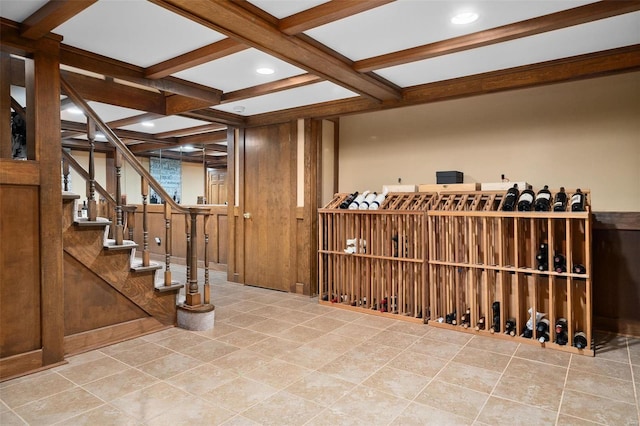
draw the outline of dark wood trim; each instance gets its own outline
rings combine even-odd
[[[87,8],[98,1],[96,0],[58,0],[47,2],[38,10],[24,20],[21,26],[21,35],[28,39],[36,40],[41,38],[50,32]]]
[[[221,103],[233,102],[253,97],[277,92],[316,83],[322,81],[322,78],[311,74],[304,74],[260,85],[226,93],[223,96]]]
[[[231,38],[227,38],[200,48],[154,65],[145,69],[144,76],[150,79],[155,79],[162,78],[181,71],[248,49],[249,47]]]
[[[344,18],[393,2],[395,0],[369,0],[365,1],[357,0],[333,0],[284,18],[278,23],[279,30],[288,35],[294,35],[319,26]]]
[[[504,42],[590,22],[640,10],[640,1],[600,1],[582,6],[494,28],[429,44],[357,61],[354,64],[354,69],[360,72],[367,72],[426,59]]]
[[[64,291],[63,268],[62,211],[60,196],[62,192],[60,174],[61,160],[60,113],[59,43],[43,37],[40,41],[41,48],[34,54],[35,71],[34,86],[35,107],[27,110],[37,110],[37,125],[35,129],[36,149],[40,167],[40,248],[41,258],[40,267],[41,287],[42,349],[42,364],[46,365],[61,362],[64,358]]]
[[[17,161],[9,159],[0,158],[0,184],[21,185],[27,185],[38,186],[40,183],[40,170],[38,162],[32,161]]]
[[[161,139],[171,137],[179,137],[197,134],[205,132],[224,130],[228,127],[222,124],[214,123],[209,124],[187,128],[164,132],[155,134],[155,138]]]
[[[593,230],[621,230],[640,231],[640,212],[593,212]]]
[[[600,317],[596,316],[593,321],[594,329],[602,331],[612,332],[617,334],[638,337],[640,336],[640,321],[629,319],[627,319]]]
[[[67,356],[76,354],[108,345],[117,343],[132,338],[166,329],[172,327],[163,324],[153,317],[147,317],[88,331],[64,337],[64,343],[65,353]]]
[[[43,351],[41,348],[36,350],[0,359],[0,382],[21,375],[26,374],[43,366],[42,359],[43,355]]]
[[[296,219],[298,204],[298,184],[304,185],[307,177],[303,178],[303,182],[299,182],[298,169],[299,154],[298,149],[298,138],[303,137],[303,156],[302,161],[304,161],[307,142],[306,131],[304,125],[302,135],[299,134],[298,124],[298,120],[289,122],[289,150],[288,154],[289,174],[291,177],[288,188],[284,187],[292,196],[290,200],[288,219],[289,235],[289,242],[290,264],[288,282],[288,291],[292,293],[296,293],[296,284],[298,281],[299,259],[300,255],[298,249],[299,227]],[[306,175],[306,166],[304,168]],[[266,143],[266,140],[261,143]]]
[[[0,158],[8,159],[12,158],[12,144],[8,143],[12,139],[11,128],[11,106],[13,99],[11,96],[11,62],[11,58],[9,54],[4,52],[0,52],[0,141],[3,141],[0,145]]]

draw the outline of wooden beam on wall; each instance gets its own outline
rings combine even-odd
[[[221,103],[226,103],[263,95],[277,92],[316,83],[324,80],[323,79],[312,74],[305,74],[279,80],[272,82],[230,92],[224,93]]]
[[[0,142],[0,158],[8,159],[12,158],[12,143],[9,142],[12,140],[11,125],[11,93],[10,89],[11,81],[11,58],[8,53],[0,52]]]

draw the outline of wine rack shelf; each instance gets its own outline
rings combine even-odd
[[[359,210],[337,209],[348,194],[339,194],[323,209],[319,209],[319,281],[321,285],[320,302],[347,309],[365,310],[370,313],[423,323],[429,306],[427,255],[427,209],[437,194],[419,193],[389,193],[379,210]]]
[[[475,192],[403,193],[389,194],[379,210],[350,210],[337,208],[349,194],[337,194],[325,208],[319,210],[319,254],[320,302],[348,309],[354,309],[460,331],[490,336],[580,354],[595,355],[592,339],[591,218],[589,203],[581,212],[501,212],[506,192]],[[575,345],[577,332],[584,333],[585,347],[578,349]],[[556,334],[555,324],[561,319],[565,320],[562,333]],[[589,191],[583,191],[589,201]]]

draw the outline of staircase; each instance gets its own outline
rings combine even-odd
[[[155,264],[144,267],[133,258],[137,244],[126,239],[120,246],[107,237],[110,220],[102,218],[92,221],[75,217],[75,202],[80,196],[64,192],[63,197],[63,227],[65,310],[65,353],[69,355],[89,350],[174,326],[177,318],[176,297],[182,285],[165,286],[161,283],[156,285],[156,272],[163,266]]]

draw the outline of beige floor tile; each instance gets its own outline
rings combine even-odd
[[[108,356],[101,350],[107,348],[102,348],[99,350],[89,351],[84,353],[72,356],[65,359],[67,363],[56,367],[51,370],[53,371],[60,371],[80,365],[89,362],[95,361],[106,358]],[[47,373],[48,371],[42,372]]]
[[[282,321],[272,318],[268,318],[263,321],[250,325],[248,329],[261,333],[272,335],[276,335],[281,332],[290,328],[294,327],[295,325],[289,322]]]
[[[389,362],[387,366],[399,369],[430,378],[436,376],[448,362],[447,360],[431,356],[426,356],[409,350],[405,350]]]
[[[0,398],[0,413],[2,413],[10,411],[10,409]],[[2,394],[0,391],[0,396],[1,398]]]
[[[438,340],[430,339],[427,334],[427,337],[422,338],[409,347],[408,350],[419,353],[424,355],[437,357],[446,360],[450,360],[461,350],[463,346]]]
[[[119,352],[112,354],[111,356],[119,361],[134,367],[148,362],[168,355],[174,352],[162,346],[150,342],[132,349]]]
[[[272,358],[277,357],[286,357],[286,354],[296,349],[302,345],[302,343],[282,338],[269,336],[265,339],[258,342],[248,347],[247,349]]]
[[[591,395],[584,393],[571,390],[565,390],[560,413],[572,416],[586,419],[592,421],[613,425],[638,425],[638,411],[635,405],[612,400],[599,396]]]
[[[71,381],[79,385],[81,385],[121,372],[130,368],[125,364],[114,359],[106,357],[93,361],[85,363],[61,371],[58,373]]]
[[[360,318],[363,314],[348,310],[337,308],[332,307],[332,311],[331,311],[323,315],[346,322],[351,322],[356,320]]]
[[[11,411],[0,412],[0,424],[4,426],[20,426],[28,424],[22,420],[18,415]]]
[[[16,414],[23,418],[28,424],[40,425],[51,424],[65,420],[102,405],[102,401],[81,388],[73,388],[27,404],[15,409]]]
[[[391,330],[387,328],[379,333],[372,337],[376,342],[382,345],[388,346],[400,349],[405,349],[417,342],[419,340],[416,336],[409,334],[402,333],[395,330]]]
[[[132,368],[127,369],[113,375],[85,384],[83,388],[105,401],[109,401],[123,396],[129,393],[143,389],[157,382],[158,379]]]
[[[591,394],[598,396],[602,395],[608,398],[628,403],[635,404],[636,400],[633,383],[629,381],[612,378],[607,376],[597,375],[581,371],[570,369],[566,383],[565,388]]]
[[[543,380],[539,380],[532,378],[525,380],[518,378],[504,375],[500,380],[494,390],[492,395],[511,400],[527,405],[554,411],[558,411],[562,395],[562,386]]]
[[[430,339],[435,340],[440,340],[449,343],[460,345],[464,345],[468,343],[474,336],[470,334],[441,328],[433,327],[429,327],[429,331],[426,336]]]
[[[217,359],[210,363],[214,366],[228,370],[236,374],[245,374],[250,371],[261,366],[269,363],[272,358],[260,354],[246,349],[243,349]]]
[[[220,337],[216,338],[216,340],[226,343],[230,345],[239,347],[244,348],[252,345],[270,336],[246,329],[240,329],[238,330]]]
[[[374,336],[379,333],[380,329],[375,328],[366,326],[359,324],[355,324],[355,322],[350,322],[338,328],[331,332],[332,334],[336,334],[341,336],[350,338],[354,344],[358,344]]]
[[[99,352],[109,355],[119,352],[132,349],[149,342],[142,337],[141,337],[133,339],[128,340],[112,345],[104,347],[99,349]]]
[[[476,418],[489,397],[486,393],[479,392],[463,387],[443,382],[438,380],[433,380],[415,399],[416,402],[454,414],[472,421]]]
[[[386,392],[398,397],[411,400],[428,384],[431,379],[427,377],[416,375],[406,371],[389,367],[383,367],[361,384],[385,392]]]
[[[436,377],[436,379],[453,384],[489,394],[500,378],[500,373],[493,371],[454,362],[450,362],[444,367]]]
[[[183,401],[177,409],[169,410],[158,416],[157,416],[146,422],[147,426],[181,426],[206,425],[217,426],[232,418],[235,414],[228,410],[213,405],[197,397],[191,396]]]
[[[305,424],[305,426],[338,426],[336,425],[345,426],[371,426],[372,424],[366,420],[359,417],[357,417],[357,413],[346,414],[341,412],[330,409],[325,409]]]
[[[354,384],[320,372],[314,371],[287,387],[285,390],[290,393],[314,402],[325,407],[330,405],[345,395],[356,386]]]
[[[503,340],[481,335],[475,335],[468,343],[466,347],[485,350],[498,353],[509,356],[513,355],[520,345],[516,341]]]
[[[511,362],[504,372],[505,376],[515,377],[527,381],[531,380],[547,382],[563,388],[567,372],[567,369],[565,368],[543,363],[517,358],[512,358]]]
[[[132,416],[138,420],[146,422],[157,416],[181,406],[182,403],[187,400],[189,395],[166,383],[160,382],[139,391],[133,392],[112,401],[111,405]]]
[[[7,406],[13,409],[36,400],[50,396],[56,393],[68,390],[74,387],[74,384],[57,373],[51,373],[47,372],[46,374],[31,376],[26,376],[20,380],[0,390],[0,397]]]
[[[464,426],[472,424],[472,420],[467,419],[446,411],[431,407],[425,407],[424,405],[412,402],[390,425],[397,426]]]
[[[627,363],[629,362],[629,351],[627,345],[627,337],[610,334],[597,333],[594,338],[596,346],[596,355],[598,358]]]
[[[429,332],[431,328],[424,324],[420,324],[401,321],[397,321],[389,327],[388,327],[387,331],[396,331],[401,333],[413,335],[419,337],[423,337]]]
[[[242,415],[251,419],[263,425],[284,426],[288,425],[293,426],[303,425],[307,420],[322,412],[322,407],[315,403],[284,391],[274,395],[243,412]]]
[[[324,315],[332,311],[332,308],[327,306],[321,305],[318,304],[317,299],[315,302],[311,303],[304,307],[303,311],[310,314],[317,315]]]
[[[511,357],[492,352],[491,352],[466,346],[453,358],[453,361],[498,372],[502,373],[509,363]]]
[[[570,370],[574,370],[607,376],[625,380],[631,380],[631,368],[628,362],[625,363],[613,361],[596,357],[580,356],[572,356],[570,366]]]
[[[189,346],[178,351],[181,353],[204,362],[209,362],[221,357],[229,354],[240,349],[240,348],[215,340],[206,339],[205,341],[194,346]]]
[[[479,415],[478,420],[491,425],[554,425],[556,420],[557,414],[555,411],[547,410],[491,396]]]
[[[562,367],[568,367],[570,362],[571,357],[570,353],[563,352],[526,344],[521,344],[516,351],[515,356],[520,358],[551,364]]]
[[[345,415],[351,415],[368,422],[370,424],[388,424],[400,414],[410,402],[408,401],[378,390],[363,386],[359,386],[331,406],[330,409],[341,413]]]
[[[140,337],[149,342],[154,342],[165,339],[171,336],[183,333],[185,331],[176,327],[172,327],[155,333],[153,333]]]
[[[142,424],[131,416],[114,407],[107,404],[105,404],[94,409],[76,416],[57,424],[57,426],[92,426],[96,425],[105,426],[134,426]]]
[[[173,353],[166,356],[136,367],[145,373],[146,373],[159,379],[164,380],[181,373],[203,364],[203,362],[181,354]]]
[[[192,346],[195,346],[209,340],[205,337],[189,331],[183,330],[182,332],[171,336],[165,339],[154,342],[159,345],[175,351],[180,351]]]
[[[322,366],[319,370],[334,377],[354,383],[354,384],[358,384],[365,380],[380,368],[380,364],[374,361],[366,360],[359,358],[354,358],[352,355],[344,354]]]
[[[319,330],[301,325],[297,325],[293,327],[282,331],[276,334],[278,335],[276,336],[286,339],[294,341],[300,343],[307,343],[311,341],[322,337],[327,332],[319,331]]]
[[[273,359],[270,363],[252,370],[244,375],[247,378],[267,384],[279,390],[282,389],[300,379],[310,373],[312,370],[277,359]]]
[[[199,331],[193,332],[199,335],[212,339],[220,337],[233,332],[239,330],[239,328],[223,322],[215,321],[213,329],[203,331]]]
[[[351,354],[355,358],[359,358],[366,361],[373,361],[377,363],[381,366],[390,361],[402,352],[400,348],[395,348],[378,344],[376,341],[370,339],[350,350],[347,354]]]
[[[395,325],[398,320],[393,319],[385,317],[370,315],[367,314],[362,316],[354,321],[352,322],[355,324],[382,329],[386,329],[393,325]]]
[[[242,328],[246,328],[250,326],[265,320],[267,317],[256,315],[249,313],[243,313],[230,317],[226,324]]]
[[[166,382],[193,395],[200,395],[210,391],[218,387],[235,379],[239,376],[234,372],[217,367],[212,364],[204,364],[168,379]]]
[[[322,315],[309,320],[302,323],[300,325],[311,328],[328,333],[346,324],[346,322],[341,320]]]
[[[278,390],[266,384],[247,379],[248,378],[240,377],[232,381],[224,384],[207,393],[201,395],[202,398],[219,406],[237,413],[239,413],[275,394]]]
[[[318,317],[318,315],[310,312],[303,312],[290,309],[282,308],[278,313],[276,317],[277,319],[293,323],[294,324],[300,324],[308,321],[314,318]]]
[[[556,426],[583,426],[600,425],[603,423],[598,423],[575,417],[562,414],[560,414],[557,421]]]
[[[260,426],[260,424],[255,422],[252,420],[240,415],[236,415],[230,419],[225,422],[224,422],[222,426]]]
[[[296,297],[286,297],[272,304],[284,308],[296,310],[303,311],[310,305],[310,301],[300,299]]]
[[[252,315],[256,315],[267,318],[277,319],[279,320],[280,314],[285,308],[279,306],[273,305],[265,305],[261,307],[254,310],[250,312]]]
[[[348,337],[338,335],[332,333],[328,333],[321,338],[323,339],[317,339],[304,345],[311,348],[322,349],[334,352],[337,355],[346,353],[354,347],[354,341]]]
[[[243,315],[243,313],[232,308],[232,306],[216,306],[215,313],[215,323],[226,323],[230,321],[234,317],[239,315]]]
[[[247,313],[265,306],[265,304],[249,300],[243,300],[245,301],[240,301],[228,306],[235,310],[239,312]]]
[[[635,365],[640,365],[640,338],[636,338],[628,337],[628,347],[631,363]]]
[[[277,358],[284,360],[290,363],[298,365],[307,368],[315,370],[341,355],[329,348],[318,348],[307,345],[302,345],[295,349],[278,355]]]

